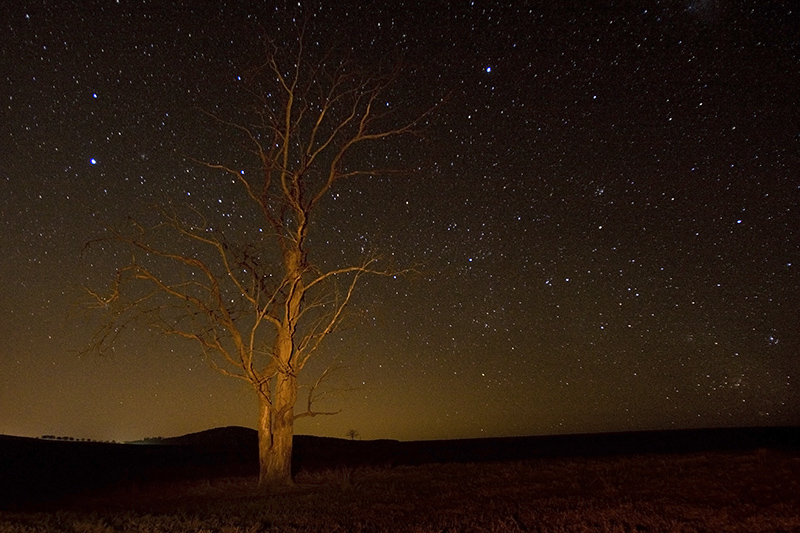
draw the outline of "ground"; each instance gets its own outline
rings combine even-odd
[[[282,532],[481,531],[606,531],[757,532],[800,531],[800,454],[762,449],[748,452],[631,455],[594,458],[545,458],[520,461],[473,463],[444,463],[415,466],[372,466],[299,472],[296,489],[280,493],[258,494],[254,476],[128,486],[61,502],[57,507],[0,512],[0,531],[54,531],[99,532],[122,531],[161,532],[198,531],[227,533],[266,531]]]

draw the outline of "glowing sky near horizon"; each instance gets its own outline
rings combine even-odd
[[[384,252],[400,264],[421,265],[420,275],[398,280],[368,279],[354,303],[362,319],[333,337],[307,378],[337,359],[344,364],[326,407],[343,410],[338,416],[300,421],[297,432],[342,437],[353,428],[364,438],[419,439],[800,423],[800,113],[796,97],[800,81],[800,12],[780,3],[663,1],[596,7],[583,2],[525,3],[440,2],[422,9],[399,2],[341,2],[315,11],[312,26],[315,39],[351,49],[356,62],[403,59],[410,75],[397,88],[392,106],[412,111],[449,94],[417,148],[385,155],[419,169],[413,176],[349,181],[328,197],[311,256],[330,265],[357,256],[362,248]],[[169,6],[124,1],[3,5],[0,38],[0,356],[0,434],[127,440],[181,434],[224,425],[255,426],[256,398],[243,384],[214,373],[190,345],[140,330],[124,335],[112,356],[76,355],[90,340],[97,317],[81,307],[81,286],[104,287],[125,256],[83,250],[105,223],[122,224],[128,214],[146,218],[163,201],[190,202],[214,217],[236,212],[220,177],[191,163],[187,156],[230,149],[199,111],[235,99],[239,74],[259,61],[259,37],[266,29],[280,33],[299,8],[280,2],[179,2]]]

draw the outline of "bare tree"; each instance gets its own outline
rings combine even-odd
[[[362,275],[398,273],[379,267],[378,257],[367,254],[354,264],[325,269],[311,261],[308,247],[311,224],[340,181],[390,170],[367,163],[364,146],[377,151],[376,143],[414,132],[428,113],[423,112],[404,122],[386,105],[387,91],[397,79],[397,71],[367,75],[346,60],[334,60],[331,54],[314,64],[307,60],[300,37],[289,54],[274,43],[266,40],[266,60],[248,75],[249,94],[255,104],[246,111],[247,120],[208,114],[239,143],[251,166],[232,156],[228,162],[203,158],[195,161],[227,181],[252,210],[227,226],[213,225],[201,207],[181,211],[170,203],[161,210],[161,222],[147,225],[133,221],[128,229],[113,230],[110,239],[129,245],[132,260],[118,270],[107,294],[87,289],[94,303],[108,312],[106,325],[99,330],[94,344],[99,350],[109,346],[125,323],[144,318],[149,326],[198,343],[215,369],[250,384],[258,397],[259,413],[258,427],[261,488],[291,484],[291,459],[294,421],[323,414],[313,408],[327,371],[310,386],[303,411],[295,413],[299,390],[298,376],[329,334],[337,329]]]

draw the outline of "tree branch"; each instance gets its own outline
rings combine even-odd
[[[341,410],[331,412],[317,411],[313,411],[313,404],[326,394],[323,392],[317,392],[320,385],[332,372],[331,367],[328,367],[320,376],[310,388],[307,398],[307,408],[305,412],[293,416],[293,420],[296,420],[300,418],[313,417],[320,415],[334,415],[339,414]]]

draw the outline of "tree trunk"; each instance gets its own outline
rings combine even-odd
[[[259,480],[259,488],[284,488],[293,485],[291,467],[293,436],[294,409],[297,393],[297,381],[294,375],[279,373],[276,378],[277,381],[273,398],[273,405],[269,404],[263,395],[259,395],[260,408],[259,431],[259,461],[260,465]]]

